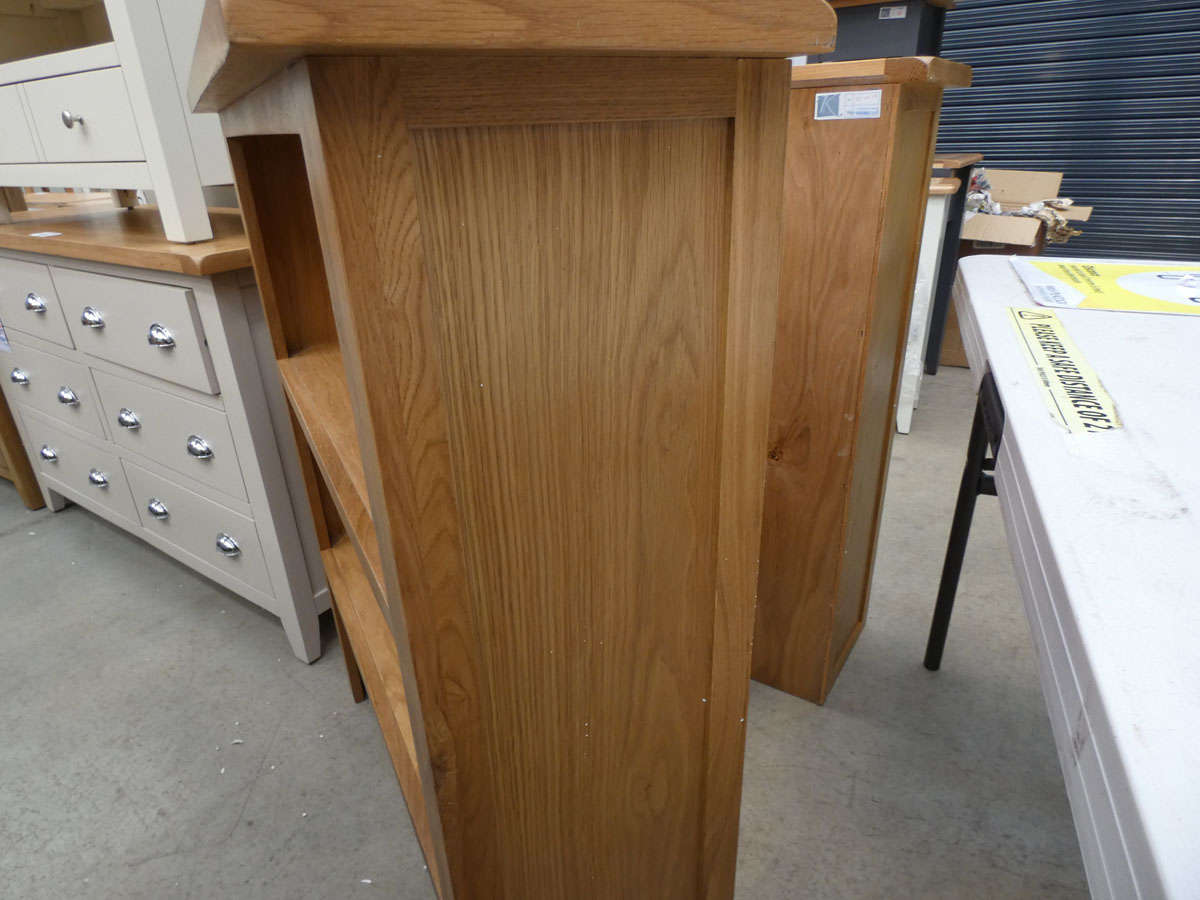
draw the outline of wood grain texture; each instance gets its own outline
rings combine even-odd
[[[443,0],[407,0],[400,7],[386,0],[345,0],[336,4],[315,0],[207,0],[188,91],[196,111],[216,112],[298,57],[317,55],[364,55],[443,52],[560,56],[583,55],[713,57],[785,57],[832,50],[837,18],[824,0],[709,0],[699,3],[676,0],[594,0],[549,4],[533,0],[465,0],[450,5]]]
[[[277,72],[239,98],[237,102],[223,109],[220,116],[223,134],[229,139],[245,135],[265,136],[272,135],[300,135],[312,132],[314,112],[308,67],[304,60],[299,60]]]
[[[259,291],[274,344],[276,359],[307,348],[336,346],[337,336],[311,198],[307,189],[302,145],[298,135],[264,135],[250,140],[234,139],[227,142],[239,190],[239,202],[250,242]]]
[[[493,870],[497,827],[492,806],[490,763],[478,750],[486,746],[481,708],[479,664],[470,622],[461,616],[466,589],[453,477],[416,198],[415,163],[400,98],[396,59],[314,59],[307,61],[312,117],[302,134],[306,162],[381,559],[387,615],[397,642],[409,697],[425,801],[435,837],[431,869],[437,867],[445,897],[458,892],[469,872],[485,879]]]
[[[361,703],[367,699],[366,687],[364,682],[360,665],[350,635],[339,611],[336,600],[333,600],[331,610],[340,647],[346,667],[348,680],[351,690],[352,697],[355,703]],[[412,771],[416,774],[415,761],[411,762]],[[379,717],[378,710],[376,714],[378,721]],[[389,755],[392,749],[389,744]],[[374,601],[373,597],[369,598]]]
[[[956,311],[952,303],[948,313],[945,327],[942,347],[939,357],[939,365],[954,367],[965,368],[969,365]],[[1006,248],[1005,253],[1011,253]]]
[[[309,58],[248,96],[245,102],[264,110],[277,89],[299,130],[340,349],[282,345],[281,373],[340,516],[347,496],[366,494],[379,552],[379,600],[394,637],[442,894],[481,900],[607,900],[613,896],[724,900],[732,897],[776,304],[789,62],[740,61],[728,70],[733,117],[676,117],[670,99],[679,79],[663,78],[654,119],[498,126],[481,107],[481,124],[413,129],[405,114],[404,60],[369,58]],[[224,116],[240,134],[253,134],[255,115],[240,104]],[[362,474],[349,467],[347,408],[352,410]],[[612,78],[631,71],[625,60],[608,60]],[[462,84],[479,68],[463,59]],[[692,60],[680,60],[679,73],[698,71]]]
[[[373,706],[412,820],[413,827],[426,858],[433,858],[434,839],[431,824],[426,814],[403,676],[399,666],[399,654],[392,634],[363,571],[355,549],[344,539],[321,553],[334,602],[333,610],[340,629],[355,650],[354,658],[361,674],[356,701],[360,701],[363,684]],[[439,874],[431,867],[431,877],[439,897],[444,896]]]
[[[24,211],[28,209],[28,204],[24,190],[19,187],[0,187],[0,208],[4,208],[10,213],[15,213]]]
[[[407,57],[402,59],[402,101],[410,128],[619,121],[673,118],[727,118],[734,115],[736,96],[736,59],[698,59],[550,57],[506,58]]]
[[[936,84],[946,88],[970,86],[972,78],[971,66],[936,57],[918,57],[914,56],[820,63],[794,66],[792,74],[792,87],[836,87],[842,85],[869,85],[911,83]]]
[[[728,197],[722,189],[730,165],[727,121],[693,121],[423,132],[417,135],[423,217],[442,339],[450,434],[470,584],[469,613],[476,625],[487,693],[492,766],[520,774],[494,782],[498,818],[507,832],[497,861],[505,895],[535,898],[642,893],[661,898],[694,898],[698,892],[696,833],[671,823],[697,821],[703,813],[705,728],[715,576],[711,549],[717,540],[713,501],[718,477],[719,320],[723,314]]]
[[[0,464],[3,468],[2,476],[13,483],[24,505],[31,510],[42,509],[45,505],[45,501],[23,444],[13,416],[4,395],[0,393]]]
[[[831,637],[833,665],[827,687],[840,671],[865,621],[893,437],[896,395],[905,345],[927,196],[926,179],[936,140],[942,92],[937,86],[912,85],[901,88],[895,140],[891,155],[877,267],[875,311],[866,347],[858,428],[853,454],[854,467],[848,502],[842,577]]]
[[[173,243],[165,237],[157,207],[146,206],[128,210],[114,210],[104,194],[100,207],[81,212],[68,208],[51,211],[45,209],[13,214],[11,223],[0,226],[0,249],[20,250],[74,259],[109,263],[178,274],[205,276],[250,267],[250,248],[238,210],[210,209],[209,216],[214,234],[213,240],[194,244]],[[52,237],[31,237],[33,232],[60,232]]]
[[[933,159],[932,164],[932,169],[959,169],[979,163],[984,159],[984,155],[980,153],[937,153]]]
[[[305,349],[292,356],[278,361],[280,376],[295,416],[323,478],[340,520],[351,542],[362,558],[362,564],[377,597],[383,602],[384,592],[379,548],[369,506],[366,483],[358,447],[341,355],[336,345],[330,344]]]
[[[882,84],[881,118],[850,121],[815,121],[812,113],[817,86],[792,89],[785,198],[783,270],[776,351],[753,670],[756,679],[822,704],[864,621],[890,442],[898,368],[904,344],[941,89],[921,84]]]
[[[700,894],[708,900],[724,900],[733,896],[749,682],[747,676],[754,628],[759,536],[762,523],[765,443],[770,411],[772,361],[781,272],[783,177],[787,138],[789,61],[741,60],[738,75],[738,107],[733,148],[728,289],[724,329],[720,474],[718,489],[717,585],[713,597],[714,608],[706,758]]]
[[[930,196],[942,196],[956,194],[962,183],[960,179],[947,177],[935,177],[930,180],[928,192]]]
[[[27,210],[54,214],[51,210],[65,212],[72,208],[89,207],[103,208],[111,207],[111,198],[103,192],[95,191],[84,192],[71,189],[60,191],[30,191],[22,196]]]

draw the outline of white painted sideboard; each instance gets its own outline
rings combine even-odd
[[[919,252],[917,272],[909,321],[908,336],[900,375],[895,418],[896,430],[902,434],[910,433],[913,414],[918,404],[924,373],[924,356],[929,333],[931,310],[943,248],[950,203],[959,185],[958,178],[934,178],[931,182]]]
[[[255,345],[265,334],[247,246],[236,211],[213,214],[227,234],[205,244],[186,246],[165,241],[153,208],[28,218],[0,227],[0,315],[6,339],[0,341],[2,385],[49,506],[60,510],[68,499],[113,522],[219,584],[279,617],[295,655],[308,662],[320,655],[319,614],[330,606],[310,518],[295,515],[289,486],[302,478],[290,435],[275,434],[287,416],[277,376],[260,371]]]
[[[113,41],[0,64],[0,186],[62,186],[120,190],[153,190],[168,240],[194,243],[212,238],[203,187],[232,184],[232,174],[217,116],[192,114],[186,104],[185,90],[204,0],[105,0],[104,7]],[[8,211],[0,192],[0,221],[8,221]]]

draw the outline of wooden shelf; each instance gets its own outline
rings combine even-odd
[[[380,605],[386,603],[378,544],[370,511],[366,484],[340,350],[335,344],[322,344],[277,361],[286,393],[354,547],[358,552],[370,584]]]
[[[282,380],[294,412],[336,506],[346,533],[321,554],[331,594],[373,707],[435,886],[441,896],[428,811],[422,786],[398,649],[383,610],[385,604],[378,544],[368,504],[366,484],[339,347],[331,343],[308,348],[278,362]]]
[[[432,834],[416,756],[414,739],[397,647],[354,547],[348,540],[342,539],[321,554],[334,602],[357,660],[364,683],[373,706],[418,838],[439,896],[442,892],[434,855]]]

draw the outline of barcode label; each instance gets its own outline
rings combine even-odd
[[[887,7],[881,7],[879,11],[879,20],[894,19],[902,19],[907,17],[908,8],[905,6],[891,6]]]

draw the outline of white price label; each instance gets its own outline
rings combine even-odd
[[[907,17],[908,8],[905,6],[880,7],[879,14],[879,20],[898,19],[902,19]]]
[[[871,90],[819,93],[815,95],[815,110],[814,117],[816,121],[831,120],[873,119],[881,117],[882,89]]]

